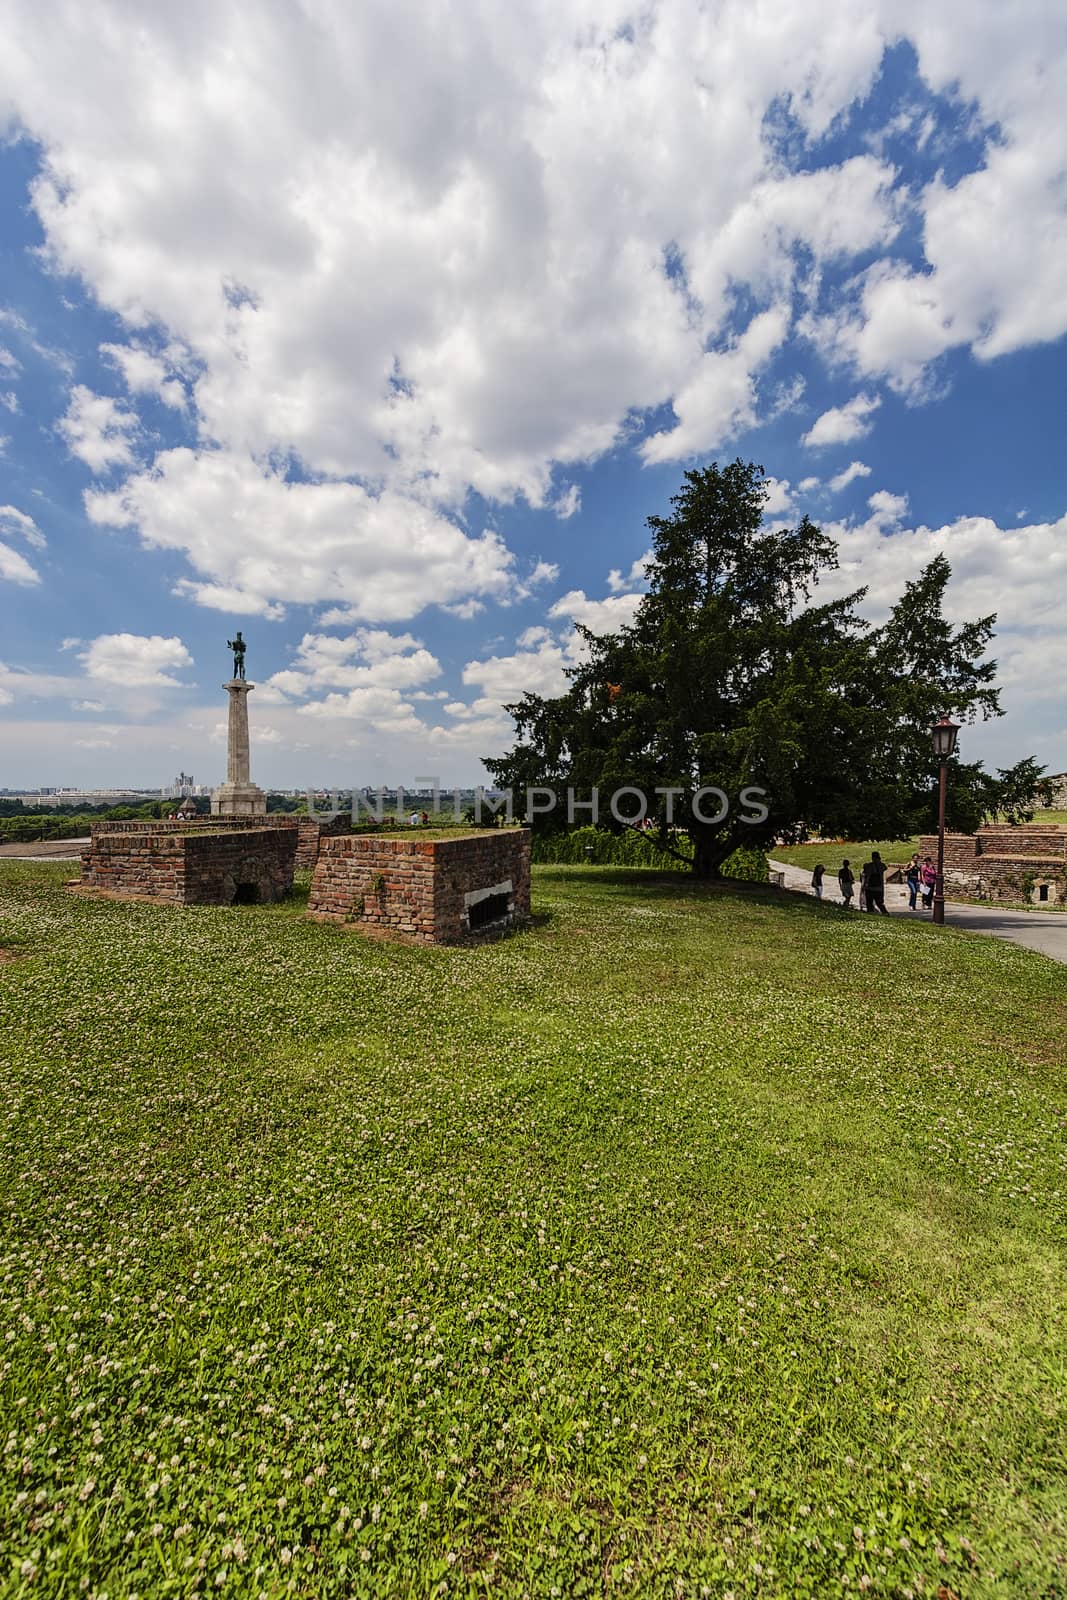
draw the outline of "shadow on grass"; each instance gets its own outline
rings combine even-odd
[[[694,902],[742,899],[747,903],[766,905],[797,916],[856,915],[842,906],[769,885],[738,879],[699,879],[685,871],[666,871],[655,868],[546,864],[535,867],[537,874],[551,876],[552,882],[580,887],[595,884],[597,889],[629,897],[637,893],[647,898],[688,900]]]

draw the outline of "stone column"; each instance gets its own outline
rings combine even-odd
[[[212,814],[218,816],[264,815],[266,811],[266,795],[250,779],[250,753],[247,705],[247,695],[256,686],[243,680],[233,679],[223,685],[229,696],[227,764],[226,782],[212,793]]]

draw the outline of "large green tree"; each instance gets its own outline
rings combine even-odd
[[[818,581],[837,566],[836,544],[805,517],[792,529],[768,527],[763,518],[769,490],[762,467],[738,460],[687,473],[669,516],[648,518],[654,544],[647,572],[649,586],[631,625],[604,637],[582,628],[586,658],[569,672],[569,690],[555,699],[528,694],[511,707],[519,741],[505,757],[485,762],[498,785],[517,791],[543,786],[560,797],[544,826],[563,825],[567,788],[584,798],[596,787],[605,814],[609,795],[623,788],[638,789],[670,849],[670,819],[692,837],[694,872],[712,877],[735,848],[818,832],[857,839],[906,836],[929,823],[936,770],[928,729],[942,711],[963,723],[1000,714],[992,661],[984,658],[995,617],[953,626],[943,614],[950,567],[941,555],[915,577],[882,627],[872,627],[856,612],[866,590],[820,603]],[[999,789],[980,764],[953,763],[950,795],[955,826],[972,827],[997,804]],[[745,789],[764,790],[765,818],[753,824],[754,803],[739,803]],[[717,797],[693,798],[710,785],[723,791],[730,802],[725,816]]]

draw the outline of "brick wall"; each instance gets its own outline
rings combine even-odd
[[[255,829],[295,829],[297,833],[295,870],[309,870],[314,867],[321,837],[339,835],[349,832],[350,820],[344,815],[325,820],[289,813],[277,813],[254,817]],[[205,816],[173,821],[164,819],[148,821],[96,822],[91,825],[91,832],[95,840],[97,833],[139,833],[148,829],[162,833],[181,833],[200,828],[214,830],[240,830],[249,827],[250,818]]]
[[[1047,900],[1051,903],[1067,899],[1067,827],[1035,823],[1029,825],[981,827],[975,835],[945,835],[945,885],[967,894],[997,900],[1018,900],[1026,896],[1040,903],[1040,884],[1048,885]],[[922,835],[919,854],[937,859],[937,835]]]
[[[177,903],[184,902],[185,866],[185,838],[176,824],[162,832],[156,825],[149,826],[118,822],[113,831],[104,824],[93,824],[91,847],[82,853],[81,882],[85,885],[119,894],[152,896]]]
[[[283,899],[291,892],[298,845],[297,830],[290,828],[259,829],[253,827],[221,833],[199,831],[185,838],[185,904],[232,904],[243,886],[251,886],[256,902],[265,903]]]
[[[177,904],[229,905],[244,892],[261,903],[281,899],[291,891],[297,846],[296,828],[231,827],[189,830],[176,826],[116,824],[114,833],[95,826],[91,846],[82,856],[81,884],[123,895],[144,895]]]
[[[308,910],[311,916],[373,930],[404,935],[429,943],[456,943],[481,936],[481,930],[471,927],[470,897],[477,905],[486,892],[510,884],[502,914],[483,928],[486,935],[525,921],[530,915],[530,832],[525,828],[464,831],[455,838],[431,840],[375,834],[323,838],[313,876]]]
[[[1057,775],[1049,775],[1049,780],[1052,785],[1052,796],[1051,807],[1057,809],[1067,809],[1067,772]]]

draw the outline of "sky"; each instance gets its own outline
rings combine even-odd
[[[1004,717],[961,734],[961,754],[996,767],[1034,753],[1053,773],[1067,769],[1067,269],[1067,10],[1060,0],[714,0],[524,0],[523,5],[417,0],[200,0],[144,9],[122,0],[7,0],[0,96],[0,785],[163,786],[181,769],[207,784],[224,777],[226,642],[239,627],[247,640],[253,778],[265,786],[484,782],[480,758],[510,746],[509,699],[560,692],[580,646],[574,622],[607,632],[630,619],[642,591],[648,515],[665,513],[686,469],[740,456],[765,466],[775,526],[809,516],[839,541],[840,566],[823,595],[869,586],[863,611],[876,623],[923,565],[942,550],[954,568],[949,611],[960,620],[995,611]]]

